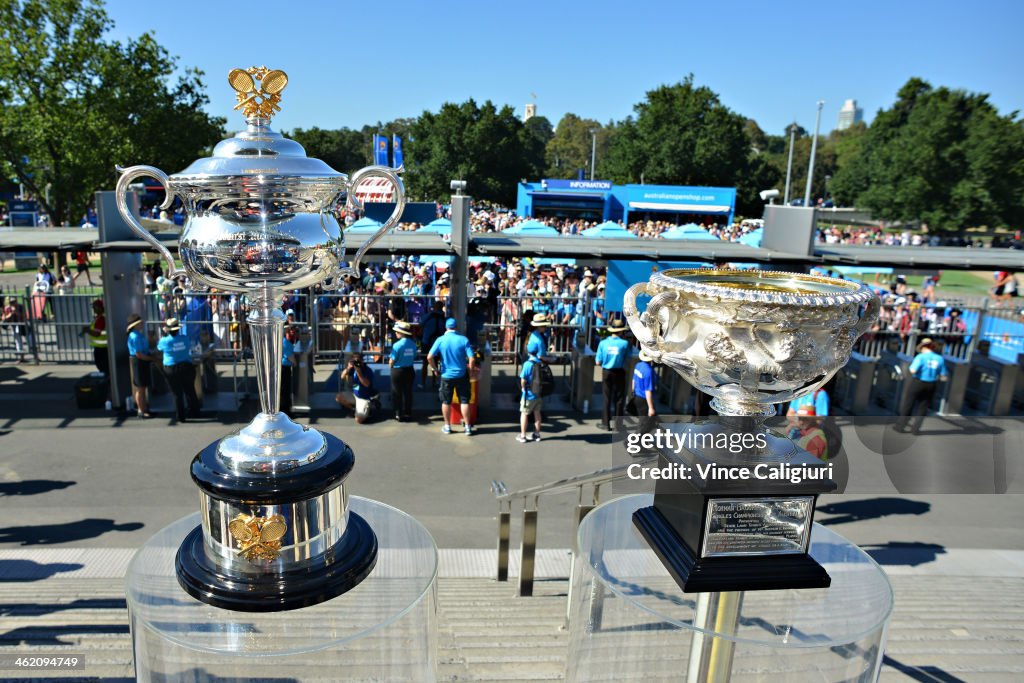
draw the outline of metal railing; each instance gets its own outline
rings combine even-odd
[[[520,564],[518,594],[525,597],[533,594],[535,567],[538,512],[538,503],[541,496],[573,490],[577,491],[577,501],[573,515],[573,530],[577,528],[585,516],[599,504],[601,487],[605,484],[627,477],[628,468],[634,464],[645,465],[655,461],[656,457],[637,459],[630,463],[574,476],[536,486],[509,492],[504,481],[493,480],[490,487],[498,502],[497,581],[508,581],[509,552],[512,506],[512,501],[522,499],[523,505],[522,540],[520,551]],[[584,502],[584,488],[592,487],[589,502]],[[575,534],[572,543],[575,556]]]

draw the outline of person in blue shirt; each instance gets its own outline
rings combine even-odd
[[[414,374],[414,364],[417,353],[416,343],[412,340],[413,330],[412,325],[404,321],[397,321],[392,328],[399,337],[391,349],[388,360],[390,368],[391,390],[392,403],[395,411],[395,419],[400,422],[411,420],[412,416],[412,405]]]
[[[128,318],[128,338],[127,342],[134,400],[139,418],[143,419],[155,417],[149,412],[148,397],[148,390],[151,385],[151,363],[153,356],[149,341],[145,333],[145,324],[138,313],[131,313]]]
[[[549,316],[543,313],[534,315],[530,323],[532,328],[527,341],[526,348],[527,357],[531,355],[535,356],[543,362],[550,362],[548,359],[548,353],[550,344],[549,340],[548,331],[551,324],[551,320]]]
[[[611,431],[611,416],[622,417],[625,400],[626,376],[625,370],[626,362],[633,354],[633,350],[628,341],[620,336],[628,328],[621,318],[616,317],[609,320],[607,329],[609,336],[602,340],[598,346],[595,361],[602,369],[602,390],[604,401],[601,428]]]
[[[195,369],[192,362],[190,345],[187,337],[181,333],[181,325],[176,317],[164,320],[164,335],[159,341],[156,348],[163,353],[163,368],[175,400],[176,418],[179,423],[185,423],[187,418],[196,418],[199,413],[199,401],[195,387]]]
[[[445,325],[446,332],[433,343],[427,355],[427,361],[437,373],[440,360],[441,380],[439,394],[444,422],[442,433],[451,434],[451,404],[453,395],[456,391],[462,404],[469,403],[471,392],[469,372],[475,368],[474,354],[467,338],[457,332],[457,324],[455,318],[447,318]],[[466,435],[472,435],[472,427],[468,418],[468,411],[463,411],[464,429]]]
[[[654,401],[655,381],[654,369],[650,363],[651,359],[646,350],[642,349],[639,352],[639,359],[634,367],[632,382],[632,406],[636,415],[641,417],[641,431],[648,431],[657,414]]]
[[[374,373],[363,361],[361,355],[356,355],[348,361],[345,370],[339,374],[339,383],[346,381],[351,381],[351,391],[339,391],[335,398],[336,402],[348,409],[353,410],[356,423],[363,424],[369,421],[372,416],[375,395],[373,385]]]
[[[293,369],[297,364],[296,344],[299,340],[299,329],[295,326],[290,326],[285,329],[282,347],[281,372],[279,392],[279,411],[289,416],[292,408],[293,382]]]
[[[521,386],[520,419],[520,433],[515,439],[520,443],[526,443],[531,440],[527,433],[530,415],[534,416],[534,425],[533,440],[537,441],[541,440],[541,428],[542,422],[541,407],[542,401],[540,393],[541,373],[541,361],[536,352],[530,352],[520,374]]]
[[[937,343],[929,338],[925,338],[917,346],[917,354],[912,361],[909,368],[911,376],[909,385],[905,391],[899,418],[893,428],[899,432],[904,432],[911,416],[915,417],[911,430],[914,434],[918,433],[924,418],[933,399],[939,382],[947,379],[947,370],[943,357],[936,351]]]
[[[801,397],[790,402],[787,411],[787,416],[793,417],[797,416],[800,407],[809,406],[815,408],[815,415],[819,417],[829,416],[830,402],[828,393],[822,388],[812,393]]]

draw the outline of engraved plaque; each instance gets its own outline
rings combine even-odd
[[[806,552],[808,546],[813,499],[810,495],[788,498],[717,498],[709,501],[701,557],[792,554]]]

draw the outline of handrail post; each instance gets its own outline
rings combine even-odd
[[[565,626],[569,625],[570,616],[574,599],[574,587],[575,583],[573,579],[575,572],[575,565],[577,561],[578,549],[578,529],[584,517],[594,509],[595,505],[588,505],[583,503],[583,490],[584,484],[580,484],[577,488],[577,504],[574,511],[573,535],[571,542],[571,548],[569,576],[570,580],[566,605]],[[594,487],[594,502],[596,505],[598,486]]]
[[[498,524],[497,563],[497,581],[504,582],[508,580],[511,504],[510,500],[503,503],[499,503]]]
[[[537,508],[538,496],[533,496],[532,507],[528,497],[524,499],[522,539],[519,584],[519,597],[525,597],[532,596],[533,592],[536,547],[537,525]]]

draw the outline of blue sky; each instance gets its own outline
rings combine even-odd
[[[514,106],[519,114],[535,92],[538,110],[555,124],[566,111],[603,122],[625,118],[649,89],[694,75],[695,82],[716,91],[726,106],[757,121],[767,133],[782,134],[790,120],[812,130],[817,99],[824,100],[822,131],[833,129],[843,100],[855,97],[868,118],[891,105],[900,86],[912,75],[940,85],[988,93],[1001,114],[1024,108],[1024,2],[967,2],[903,0],[851,2],[647,2],[642,0],[571,2],[326,1],[314,0],[228,2],[224,0],[156,2],[109,0],[107,11],[117,24],[111,35],[120,41],[149,30],[183,65],[203,68],[211,101],[209,112],[229,117],[229,130],[241,124],[225,74],[232,68],[262,64],[285,70],[291,78],[275,123],[280,128],[357,126],[411,116],[471,97]]]

